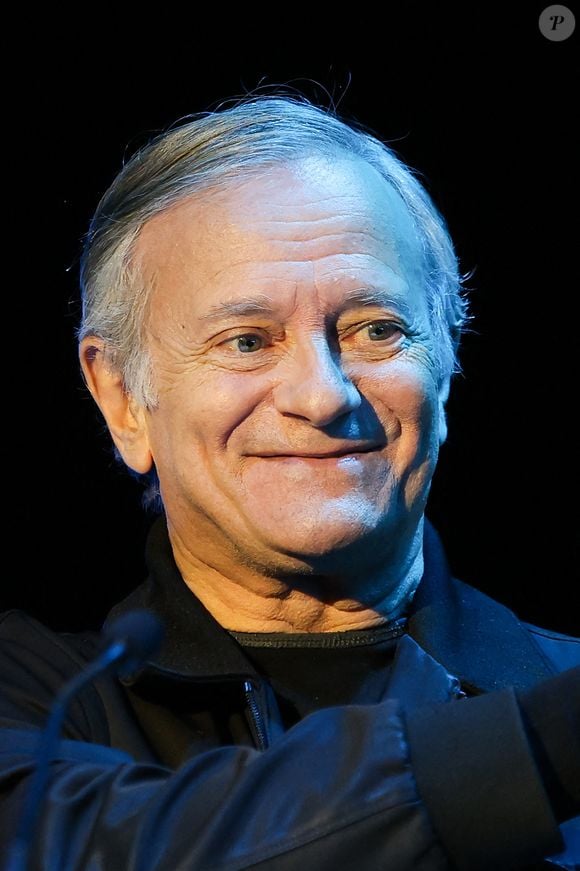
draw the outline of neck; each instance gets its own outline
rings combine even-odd
[[[357,630],[381,626],[402,616],[407,609],[423,574],[423,517],[403,552],[382,554],[376,565],[364,568],[359,561],[353,575],[300,575],[256,573],[243,564],[224,566],[219,559],[211,561],[194,553],[169,522],[169,534],[176,564],[186,584],[212,615],[223,627],[231,631],[305,633]]]

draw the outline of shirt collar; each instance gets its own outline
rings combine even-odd
[[[487,692],[510,685],[520,688],[531,686],[551,674],[541,654],[526,629],[509,609],[472,587],[452,577],[440,539],[427,518],[424,527],[424,574],[408,609],[407,632],[421,648],[453,674],[472,692]],[[161,649],[140,671],[121,680],[128,686],[143,681],[208,681],[248,678],[259,679],[259,675],[239,644],[218,622],[186,585],[175,563],[164,515],[154,520],[146,545],[147,580],[109,612],[104,626],[133,608],[147,608],[162,620],[166,629],[166,639]]]

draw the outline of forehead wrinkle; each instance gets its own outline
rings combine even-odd
[[[334,253],[322,253],[318,256],[309,255],[302,258],[289,259],[281,256],[273,256],[267,259],[248,258],[227,264],[214,272],[207,279],[205,284],[226,272],[247,264],[251,264],[258,267],[274,264],[286,265],[295,264],[312,264],[313,273],[320,262],[334,258],[341,258],[358,259],[362,258],[374,260],[384,269],[396,275],[404,280],[403,273],[397,272],[395,268],[377,255],[367,252]],[[347,271],[357,271],[365,268],[365,264],[356,264],[351,262],[345,266],[337,265],[332,267],[332,273]],[[261,276],[243,276],[252,280],[261,280]],[[285,280],[283,277],[272,277],[273,281]],[[400,264],[398,261],[395,265],[400,268]],[[299,282],[300,278],[294,279]]]
[[[341,212],[330,212],[324,216],[320,214],[320,207],[326,203],[345,202],[346,196],[343,192],[339,192],[333,197],[318,197],[310,203],[301,200],[299,207],[306,210],[310,208],[318,211],[311,215],[306,214],[303,218],[289,219],[284,218],[278,219],[279,208],[268,213],[270,204],[266,198],[262,198],[262,204],[263,215],[250,222],[257,224],[262,223],[283,224],[287,223],[298,224],[308,224],[323,221],[341,221],[357,215],[366,215],[365,210],[358,207],[345,209]],[[291,201],[284,204],[285,208],[292,209],[293,205]],[[252,193],[251,202],[255,202],[255,194]],[[351,196],[350,200],[354,202],[356,198]],[[244,201],[240,201],[243,210]]]
[[[354,210],[354,208],[338,213],[308,217],[295,218],[289,217],[279,218],[280,209],[279,207],[273,217],[263,214],[253,219],[245,219],[242,231],[248,227],[259,226],[291,226],[304,225],[308,227],[314,225],[337,224],[341,226],[340,232],[346,234],[350,232],[362,232],[355,228],[363,226],[363,231],[371,232],[376,222],[377,215],[373,216],[367,212]],[[385,214],[381,214],[379,222],[394,226],[394,222]]]
[[[405,245],[401,228],[389,215],[381,215],[379,221],[364,213],[358,214],[351,212],[346,215],[332,215],[306,220],[301,219],[295,220],[262,218],[246,221],[243,226],[228,227],[238,231],[236,235],[241,242],[264,242],[268,245],[278,244],[290,246],[315,244],[321,240],[340,239],[346,243],[354,237],[358,246],[360,237],[386,247],[398,256],[399,252]],[[270,227],[275,227],[278,232],[285,227],[289,229],[288,235],[276,236],[268,235],[264,237],[264,231]],[[303,235],[296,231],[296,226],[304,226]],[[330,225],[328,231],[321,231],[320,225]]]
[[[342,240],[346,247],[350,241],[354,248],[360,248],[360,239],[367,240],[386,248],[386,252],[400,262],[402,252],[409,254],[408,246],[386,215],[385,225],[382,231],[373,232],[373,222],[365,215],[366,227],[357,230],[352,224],[337,231],[330,230],[309,238],[297,238],[295,229],[292,237],[269,237],[259,230],[253,232],[249,228],[253,222],[241,223],[239,214],[231,216],[238,219],[231,222],[223,219],[205,221],[202,210],[196,214],[202,220],[190,227],[188,222],[177,227],[161,222],[161,226],[153,219],[141,235],[142,252],[150,262],[149,254],[158,251],[161,244],[164,263],[178,262],[182,269],[192,268],[187,259],[193,257],[201,269],[212,265],[210,261],[218,256],[227,257],[237,249],[244,249],[257,242],[256,253],[219,266],[206,280],[203,284],[216,280],[224,272],[247,263],[256,262],[256,254],[261,262],[272,262],[284,260],[283,253],[273,250],[278,244],[293,253],[293,262],[302,262],[341,254],[334,251],[329,254],[325,251],[314,257],[307,249],[324,239],[327,245],[334,238]],[[254,221],[254,225],[264,227],[270,223],[280,228],[306,224],[304,220],[265,220],[260,218]],[[331,215],[313,219],[312,223],[344,223],[344,216]],[[153,223],[161,233],[155,233],[153,244],[147,245],[143,237],[154,230]],[[297,247],[305,248],[305,256],[297,259],[293,251]],[[194,230],[199,244],[193,243]],[[359,250],[352,253],[365,254]]]
[[[397,257],[396,269],[381,257],[367,252],[348,253],[322,253],[317,258],[311,255],[298,259],[289,259],[278,254],[258,260],[254,258],[240,258],[234,262],[223,265],[204,278],[203,283],[195,285],[193,281],[195,274],[190,277],[195,296],[202,295],[205,290],[216,284],[220,277],[233,273],[234,278],[237,270],[250,264],[255,268],[249,272],[246,269],[241,277],[243,282],[252,281],[274,286],[291,282],[297,287],[303,281],[308,280],[317,285],[332,287],[339,279],[339,275],[352,273],[351,280],[363,284],[391,283],[392,276],[405,285],[404,290],[408,293],[409,287],[406,274],[401,269],[401,265]],[[263,267],[277,264],[283,267],[287,264],[310,264],[312,268],[312,278],[278,276],[274,273],[263,275]],[[149,262],[148,277],[154,287],[161,286],[164,272],[162,264]],[[359,272],[369,272],[369,261],[373,261],[378,265],[371,267],[372,275],[358,275]],[[327,260],[334,260],[331,266],[324,267]],[[348,257],[348,262],[344,264],[337,262],[344,259]],[[187,267],[187,261],[183,260],[182,265]]]
[[[209,321],[230,315],[259,314],[269,315],[276,314],[276,306],[281,303],[286,308],[287,302],[275,291],[283,284],[290,284],[294,286],[293,311],[298,304],[297,292],[300,285],[306,283],[315,288],[318,296],[320,288],[332,291],[344,274],[349,283],[358,285],[343,292],[345,297],[337,299],[337,308],[343,301],[348,301],[363,288],[368,288],[370,292],[383,290],[383,299],[376,302],[378,307],[390,304],[398,305],[410,312],[410,308],[404,298],[409,295],[409,285],[405,276],[376,256],[367,254],[357,254],[357,258],[365,258],[363,263],[353,264],[353,255],[324,255],[317,259],[323,261],[331,257],[349,258],[349,262],[325,269],[312,258],[296,261],[268,261],[268,263],[280,262],[284,264],[291,262],[311,265],[312,272],[309,278],[277,276],[268,270],[266,275],[260,273],[267,262],[261,261],[255,264],[258,268],[253,276],[242,275],[245,284],[250,277],[253,282],[261,284],[266,290],[221,300],[212,305],[209,310],[197,315],[201,321]],[[253,261],[241,260],[217,270],[201,284],[192,288],[192,301],[200,300],[205,289],[215,282],[216,277],[223,275]],[[368,259],[375,260],[378,265],[369,271]]]
[[[394,306],[405,312],[408,318],[414,319],[416,315],[405,298],[407,283],[403,280],[403,288],[395,288],[392,281],[371,280],[359,279],[357,285],[346,289],[336,301],[331,296],[325,314],[330,314],[335,308],[341,311],[358,307],[388,308]],[[214,303],[205,313],[199,315],[200,321],[215,321],[237,316],[256,315],[279,316],[280,302],[284,308],[289,304],[286,299],[280,300],[280,296],[258,291],[251,295],[246,294]],[[332,289],[336,284],[337,280],[336,276],[330,276],[325,279],[317,280],[313,273],[311,287],[315,289],[315,299],[306,299],[306,307],[313,304],[320,308],[320,292],[327,288]],[[292,314],[298,306],[298,282],[291,279],[281,279],[294,285]],[[357,281],[356,276],[350,275],[350,282]]]
[[[203,208],[196,213],[201,222],[194,221],[171,227],[171,222],[162,229],[161,248],[167,247],[170,258],[179,270],[172,275],[169,271],[171,282],[177,289],[181,285],[186,292],[188,284],[196,296],[202,296],[209,290],[218,292],[220,283],[226,285],[224,278],[243,269],[242,281],[245,285],[249,281],[279,285],[285,281],[303,282],[303,277],[288,279],[281,277],[260,275],[260,270],[267,264],[311,264],[314,273],[326,273],[325,264],[328,260],[334,261],[329,269],[331,283],[334,274],[363,269],[372,261],[378,263],[382,271],[394,272],[399,280],[414,279],[421,270],[418,257],[409,257],[408,246],[401,241],[398,233],[390,233],[392,218],[388,210],[381,209],[385,225],[379,233],[375,233],[365,210],[359,210],[369,228],[325,232],[312,239],[297,239],[295,231],[293,238],[270,238],[262,232],[248,231],[248,225],[241,222],[244,209],[238,210],[234,202],[233,222],[224,221],[224,210],[217,211],[221,219],[213,220],[211,207],[208,222],[204,219]],[[372,243],[368,247],[383,246],[383,252],[349,251],[350,245],[345,243],[346,251],[310,251],[311,246],[324,238],[326,246],[332,246],[329,240],[337,238],[360,249],[360,238]],[[154,254],[154,268],[155,284],[162,284],[161,277],[168,272],[163,268],[169,261],[154,244],[145,252]],[[345,215],[334,215],[313,218],[312,223],[320,224],[345,223]],[[271,224],[277,227],[305,224],[305,220],[278,220],[273,217]],[[324,199],[331,201],[345,199],[340,192]],[[222,262],[234,253],[251,255],[239,256],[232,262]],[[254,221],[254,225],[268,225],[268,217]],[[336,259],[349,258],[346,266],[337,264]],[[254,251],[247,252],[247,248],[253,242],[257,243]],[[318,197],[312,205],[318,205],[324,200]],[[196,245],[194,239],[196,234],[201,244]],[[388,259],[394,261],[392,266],[387,263]],[[369,199],[369,206],[375,206]]]
[[[314,270],[318,262],[334,258],[360,258],[371,259],[377,262],[381,268],[397,274],[394,268],[378,256],[369,252],[327,253],[321,253],[318,257],[310,255],[300,258],[291,259],[278,255],[277,257],[272,251],[272,257],[257,259],[251,257],[240,259],[224,265],[217,269],[204,279],[203,283],[195,287],[196,292],[201,292],[217,280],[221,276],[249,264],[259,268],[267,264],[312,264]],[[258,275],[249,276],[246,274],[241,277],[246,280],[250,278],[256,281],[270,281],[275,284],[284,281],[294,281],[299,283],[300,279],[273,276],[269,278]],[[365,263],[358,265],[351,262],[346,265],[337,265],[332,268],[332,273],[341,272],[356,271],[365,268]],[[157,265],[149,274],[159,277],[162,272],[162,266]],[[400,267],[399,259],[397,256],[397,266]],[[186,261],[181,262],[186,266]]]
[[[323,240],[327,242],[333,239],[340,240],[345,248],[348,243],[358,248],[363,247],[365,241],[374,243],[379,246],[385,246],[389,252],[399,258],[398,244],[396,240],[385,235],[381,237],[366,230],[353,230],[345,231],[334,231],[323,233],[318,233],[314,236],[297,238],[296,233],[292,232],[292,238],[276,237],[268,237],[268,245],[278,244],[291,249],[298,246],[304,248],[314,247]],[[366,253],[363,251],[358,251],[354,253]],[[320,256],[333,256],[324,254]],[[338,253],[348,253],[339,251]]]

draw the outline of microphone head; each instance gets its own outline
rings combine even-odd
[[[160,648],[165,636],[164,626],[158,617],[146,609],[136,609],[121,616],[110,623],[105,627],[102,637],[106,646],[117,643],[125,644],[126,652],[117,665],[117,673],[124,677],[136,670]]]

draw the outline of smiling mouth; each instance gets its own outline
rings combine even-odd
[[[345,453],[341,453],[322,455],[273,455],[259,457],[263,459],[274,460],[297,461],[310,461],[314,463],[335,462],[341,459],[345,459],[350,458],[359,459],[369,454],[376,453],[380,449],[377,448],[365,451],[356,451]]]
[[[370,447],[355,447],[351,450],[338,450],[321,453],[308,454],[292,453],[278,455],[271,453],[256,454],[254,456],[266,459],[336,459],[347,456],[359,456],[368,453],[376,452],[382,449],[383,445],[374,445]]]

